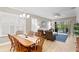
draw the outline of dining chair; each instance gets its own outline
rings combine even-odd
[[[35,36],[41,37],[41,33],[39,32],[35,32]]]
[[[33,33],[35,32],[31,31],[26,34],[29,36],[33,36],[35,34]]]
[[[13,37],[14,41],[15,47],[16,52],[28,52],[29,51],[29,47],[30,46],[26,47],[19,42],[15,37]]]
[[[42,52],[44,40],[45,40],[45,39],[41,37],[37,39],[35,44],[31,47],[31,51],[34,52]]]
[[[24,32],[22,31],[16,31],[16,35],[24,34]]]
[[[45,38],[40,37],[37,41],[37,50],[38,52],[42,52],[44,42]]]
[[[35,32],[35,36],[42,37],[42,38],[46,38],[46,35],[45,35],[40,32]]]
[[[10,51],[12,51],[12,48],[14,52],[15,50],[15,48],[14,41],[12,37],[12,35],[8,34],[8,36],[10,40],[11,44]]]

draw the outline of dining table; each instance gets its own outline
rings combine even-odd
[[[31,46],[31,45],[36,43],[36,40],[40,37],[34,36],[27,36],[27,37],[24,35],[13,35],[22,45],[26,47]]]

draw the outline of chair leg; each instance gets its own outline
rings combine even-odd
[[[12,51],[12,47],[11,45],[10,52]]]
[[[13,46],[11,46],[10,51],[10,52],[13,51],[14,52],[15,51],[15,47]]]
[[[29,53],[30,51],[31,53],[31,48],[30,47],[27,48]]]
[[[13,48],[13,53],[15,50],[15,48]]]

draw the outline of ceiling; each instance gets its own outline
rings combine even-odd
[[[76,14],[75,7],[0,7],[0,11],[6,12],[18,15],[24,13],[29,13],[30,14],[39,16],[51,19],[53,19],[56,14],[59,14],[60,16],[67,17],[76,16]]]

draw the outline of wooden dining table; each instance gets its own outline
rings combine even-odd
[[[18,35],[13,35],[22,45],[26,47],[30,46],[36,42],[31,41],[31,38],[28,37],[26,38],[23,37]],[[32,40],[35,39],[37,40],[38,38],[39,37],[33,38],[32,36]]]

